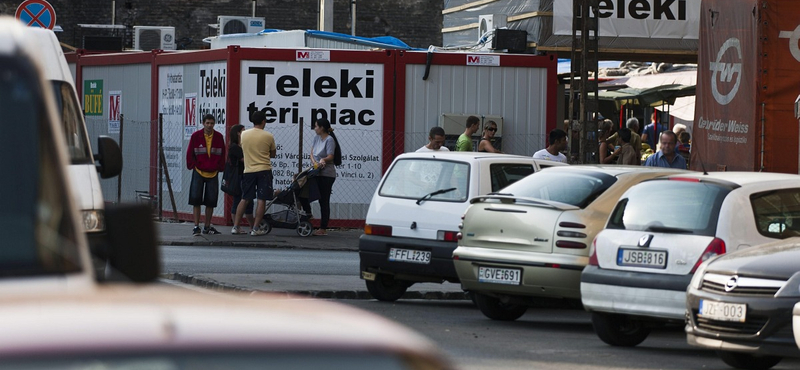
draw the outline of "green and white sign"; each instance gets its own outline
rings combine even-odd
[[[103,116],[103,80],[85,80],[83,92],[84,94],[84,112],[86,116]]]

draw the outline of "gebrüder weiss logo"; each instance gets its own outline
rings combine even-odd
[[[728,38],[720,48],[715,62],[711,62],[709,67],[712,72],[711,77],[711,84],[713,96],[718,103],[722,105],[727,105],[733,100],[740,86],[742,74],[742,54],[740,42],[737,38]],[[739,63],[728,63],[722,62],[723,57],[729,49],[735,49]],[[719,86],[719,82],[730,83],[735,73],[736,80],[732,89],[726,94],[720,93]]]

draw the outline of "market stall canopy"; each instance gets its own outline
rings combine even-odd
[[[656,107],[674,104],[676,99],[681,97],[692,96],[695,94],[695,85],[670,84],[649,88],[632,88],[630,87],[612,91],[602,91],[598,92],[598,99],[602,101],[613,101],[618,111],[624,105],[635,105],[652,107]]]

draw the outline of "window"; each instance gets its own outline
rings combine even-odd
[[[782,239],[794,236],[800,236],[800,188],[794,188],[792,189],[784,189],[758,193],[751,195],[750,199],[757,228],[760,234],[772,238]]]
[[[619,229],[662,232],[673,232],[698,235],[715,236],[719,215],[719,210],[726,195],[730,192],[729,188],[712,183],[659,180],[643,182],[630,188],[626,194],[621,198],[610,217],[607,228],[612,229]]]
[[[419,199],[433,192],[442,191],[441,194],[434,195],[427,201],[444,201],[465,202],[469,193],[468,183],[470,167],[467,163],[432,159],[423,159],[415,158],[398,160],[388,172],[379,192],[381,196],[415,199]]]
[[[79,270],[76,229],[69,204],[70,195],[65,192],[65,171],[58,159],[55,142],[62,139],[53,137],[42,89],[38,82],[37,72],[27,59],[18,57],[0,57],[0,109],[3,113],[5,142],[0,148],[0,156],[12,159],[13,163],[0,178],[0,187],[11,193],[0,198],[0,223],[6,227],[0,249],[0,277],[51,274],[60,274]]]
[[[587,206],[612,185],[616,182],[616,177],[604,173],[588,171],[559,171],[549,170],[535,173],[505,188],[502,193],[509,193],[517,197],[524,197],[561,202],[583,208]]]
[[[58,112],[62,121],[71,163],[74,164],[93,164],[91,152],[81,110],[79,105],[75,98],[72,86],[63,81],[52,81],[54,94],[56,98]]]
[[[491,185],[491,191],[496,192],[533,173],[533,166],[529,164],[498,163],[490,165]]]

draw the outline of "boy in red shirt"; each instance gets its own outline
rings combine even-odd
[[[219,192],[218,172],[224,170],[225,162],[225,143],[222,134],[214,130],[215,119],[213,115],[207,113],[203,118],[203,129],[194,132],[190,139],[186,154],[187,168],[193,170],[192,175],[189,194],[189,204],[193,206],[194,226],[193,235],[199,236],[201,232],[199,225],[201,208],[202,204],[206,207],[204,227],[202,233],[207,234],[220,234],[211,224],[211,220],[214,208],[217,204]]]

